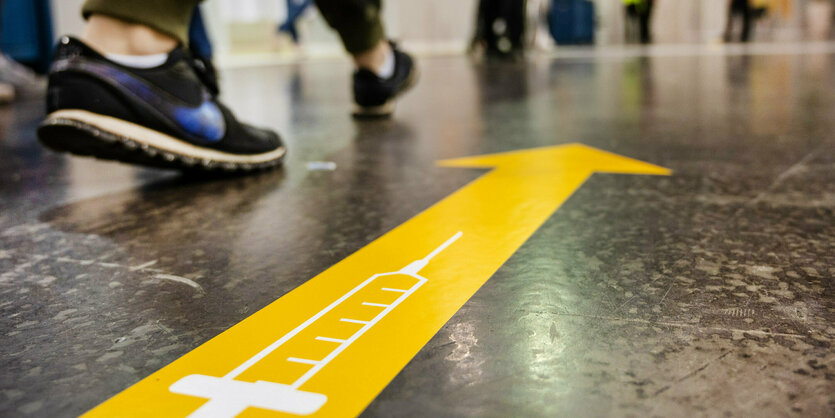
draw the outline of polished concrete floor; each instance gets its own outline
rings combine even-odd
[[[394,120],[356,123],[349,117],[349,66],[330,62],[231,70],[224,74],[225,99],[244,119],[281,130],[291,148],[285,169],[257,176],[208,180],[55,154],[40,147],[34,137],[44,104],[34,101],[0,109],[0,416],[78,416],[200,345],[485,173],[482,169],[437,167],[440,159],[577,142],[673,169],[672,177],[595,174],[521,247],[366,408],[362,416],[835,416],[835,54],[759,54],[691,56],[536,58],[527,63],[476,64],[463,57],[424,58],[421,85],[401,102]],[[334,162],[335,169],[320,170],[310,162]]]

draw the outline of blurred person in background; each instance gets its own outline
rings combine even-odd
[[[754,22],[754,10],[750,0],[729,0],[728,14],[724,38],[725,42],[733,42],[733,32],[736,18],[739,17],[742,21],[742,28],[738,40],[741,42],[749,42],[752,34]]]
[[[14,88],[11,84],[5,83],[0,82],[0,105],[4,105],[13,102],[15,97]]]
[[[307,9],[313,4],[313,0],[286,0],[287,16],[286,20],[278,26],[278,31],[289,36],[294,43],[298,44],[299,38],[298,29],[296,25],[298,20]]]
[[[627,38],[644,44],[648,44],[652,42],[651,27],[651,20],[654,0],[624,0],[625,9],[627,18]]]
[[[46,84],[45,79],[27,67],[17,62],[12,58],[0,50],[0,104],[6,104],[15,100],[15,98],[30,98],[42,96],[45,90]],[[0,0],[0,13],[3,12],[4,1]]]
[[[16,97],[30,98],[43,96],[46,85],[45,79],[29,68],[19,63],[12,58],[0,51],[0,84],[5,84],[10,86],[14,89],[14,93]]]
[[[4,105],[13,102],[15,98],[15,91],[13,86],[8,83],[0,82],[0,105]]]
[[[475,32],[470,47],[471,52],[483,52],[489,58],[517,59],[522,56],[524,49],[524,34],[526,14],[526,0],[480,0],[477,11]]]
[[[195,59],[186,47],[189,23],[200,0],[87,0],[82,10],[87,22],[82,39],[64,37],[59,41],[49,79],[47,107],[49,114],[38,130],[39,139],[47,146],[56,150],[143,165],[194,170],[246,171],[279,165],[286,152],[278,133],[240,123],[230,110],[219,102],[216,81],[204,62]],[[337,31],[356,66],[353,81],[356,117],[379,117],[392,115],[395,99],[416,83],[417,71],[413,59],[387,40],[381,19],[381,0],[317,0],[316,4],[327,22]]]

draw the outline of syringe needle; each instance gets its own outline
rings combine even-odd
[[[424,258],[413,262],[401,270],[401,273],[406,274],[417,274],[421,270],[436,256],[443,251],[462,236],[463,232],[459,231]]]
[[[436,249],[431,253],[423,259],[429,261],[456,241],[463,235],[463,231],[459,231],[442,244]]]

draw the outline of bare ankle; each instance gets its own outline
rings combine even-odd
[[[170,36],[143,25],[131,23],[102,15],[94,15],[89,18],[81,39],[93,48],[103,53],[131,55],[147,55],[163,53],[168,53],[178,45],[178,41]]]
[[[376,72],[384,63],[391,49],[390,45],[387,41],[383,40],[373,48],[367,51],[354,55],[354,61],[357,67],[367,69]]]

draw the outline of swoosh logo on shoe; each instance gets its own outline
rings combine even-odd
[[[150,110],[178,131],[182,131],[189,140],[205,143],[217,143],[225,136],[226,126],[225,120],[219,106],[211,100],[210,94],[204,91],[203,102],[198,106],[177,105],[174,101],[180,101],[173,97],[167,98],[162,96],[165,92],[143,80],[112,66],[88,61],[83,62],[68,60],[62,60],[56,62],[53,66],[52,72],[67,71],[78,71],[92,74],[147,104]]]

